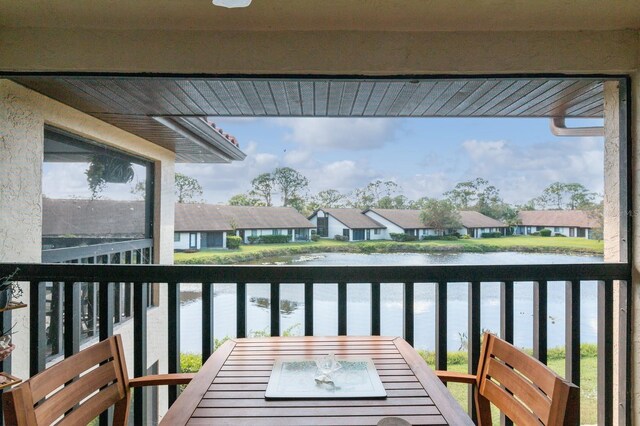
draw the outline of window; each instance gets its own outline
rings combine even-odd
[[[252,229],[251,231],[251,235],[252,237],[256,237],[258,235],[258,231],[256,229]]]
[[[561,232],[561,228],[559,227],[554,227],[554,232],[557,233]]]
[[[273,229],[272,231],[272,235],[281,235],[281,230],[279,229]]]
[[[175,232],[174,235],[174,242],[180,242],[181,235],[179,234],[181,233]]]
[[[380,233],[380,229],[374,229],[374,235],[379,235]]]
[[[197,233],[190,233],[189,236],[189,248],[197,248]]]

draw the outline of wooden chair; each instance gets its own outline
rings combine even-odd
[[[131,395],[131,388],[145,386],[186,384],[193,378],[194,374],[177,374],[153,375],[132,379],[128,378],[121,337],[117,335],[92,346],[66,359],[38,374],[3,395],[3,406],[6,425],[49,425],[60,418],[58,425],[85,425],[108,408],[115,405],[113,420],[114,425],[127,425]]]
[[[521,351],[512,345],[492,334],[485,333],[477,373],[473,375],[443,371],[435,371],[439,378],[444,382],[457,382],[475,385],[474,397],[476,404],[478,424],[482,426],[492,425],[490,401],[517,425],[547,425],[551,426],[570,425],[577,425],[579,416],[579,388],[563,379],[539,361]]]

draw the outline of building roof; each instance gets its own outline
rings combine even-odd
[[[474,211],[461,211],[459,212],[461,219],[462,225],[466,228],[486,228],[507,227],[504,223],[478,212]]]
[[[367,210],[376,213],[404,229],[430,229],[420,219],[420,210],[406,209],[379,209],[376,208]],[[491,218],[478,212],[472,211],[459,211],[462,224],[465,228],[478,228],[505,227],[505,224],[497,220]]]
[[[178,203],[175,208],[175,231],[179,232],[194,231],[231,231],[235,229],[272,229],[295,228],[315,228],[315,226],[296,210],[290,207],[268,207],[234,206],[203,204],[184,204]]]
[[[351,208],[323,208],[315,211],[310,217],[316,215],[318,211],[323,211],[332,216],[349,228],[354,229],[384,229],[384,226],[362,213],[361,209]]]
[[[145,205],[143,201],[127,201],[76,199],[59,199],[43,198],[43,236],[92,236],[97,237],[122,236],[145,238]]]
[[[404,209],[383,209],[373,208],[365,211],[371,211],[379,215],[400,227],[404,229],[429,229],[420,219],[420,210]]]
[[[588,212],[580,210],[541,210],[539,211],[521,211],[517,214],[523,226],[535,226],[566,227],[595,228],[600,226],[595,218],[590,216]]]

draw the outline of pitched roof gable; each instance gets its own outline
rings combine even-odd
[[[179,232],[183,231],[230,231],[234,229],[273,229],[296,228],[314,228],[314,225],[292,207],[270,207],[234,206],[203,204],[197,204],[176,204],[175,213],[175,231]]]
[[[580,210],[540,210],[538,211],[520,211],[518,215],[523,226],[537,226],[566,227],[595,228],[600,226],[597,220],[586,211]]]
[[[386,227],[371,218],[363,214],[363,213],[360,209],[352,208],[320,208],[312,216],[316,215],[318,211],[322,211],[332,216],[346,226],[352,229],[383,229]]]

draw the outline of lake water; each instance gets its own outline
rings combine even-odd
[[[434,254],[412,253],[373,254],[333,253],[286,257],[261,261],[280,264],[313,265],[379,265],[512,264],[558,264],[603,262],[602,256],[520,253],[513,252],[492,253],[460,253]],[[199,353],[201,349],[201,301],[200,284],[183,284],[181,302],[181,348],[183,352]],[[435,346],[435,285],[431,283],[416,283],[414,292],[415,332],[415,348],[433,350]],[[448,288],[448,350],[458,350],[467,331],[467,283],[451,283]],[[337,335],[337,284],[323,284],[314,286],[314,334],[319,335]],[[514,343],[520,347],[532,347],[532,282],[516,282],[514,286]],[[236,293],[234,284],[215,284],[214,289],[214,337],[235,336],[236,322]],[[281,305],[281,329],[296,335],[304,335],[304,290],[301,284],[282,284],[280,289]],[[347,330],[349,335],[367,335],[370,331],[370,314],[371,298],[369,285],[348,284],[348,318]],[[403,297],[402,283],[381,284],[381,335],[402,335]],[[247,284],[247,332],[269,332],[269,284]],[[564,345],[564,323],[565,289],[564,282],[548,282],[548,348]],[[595,343],[597,334],[597,297],[596,282],[583,282],[581,289],[581,338],[583,343]],[[482,283],[481,328],[497,332],[500,328],[500,283]]]

